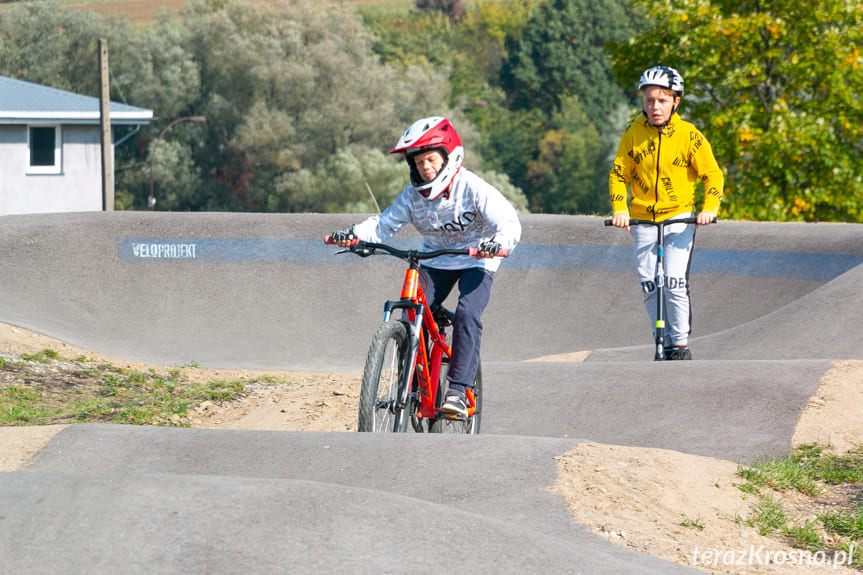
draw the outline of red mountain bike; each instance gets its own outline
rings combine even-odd
[[[385,302],[383,318],[370,346],[364,368],[359,405],[358,428],[359,432],[407,432],[409,421],[416,432],[446,433],[477,434],[480,428],[482,397],[481,367],[478,366],[473,386],[466,393],[470,405],[466,417],[440,413],[447,388],[446,376],[452,351],[446,339],[446,329],[451,323],[453,313],[441,307],[431,310],[419,281],[419,261],[446,255],[478,255],[478,248],[437,250],[428,252],[400,249],[384,244],[353,240],[350,248],[336,253],[348,252],[365,257],[381,252],[408,262],[400,299]],[[399,319],[392,316],[394,310],[404,310]],[[326,244],[336,244],[328,235],[324,240]],[[501,250],[498,257],[506,257],[506,250]]]

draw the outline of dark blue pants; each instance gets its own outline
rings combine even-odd
[[[455,270],[446,270],[420,267],[420,281],[426,295],[427,303],[431,306],[442,304],[457,283],[459,290],[458,302],[454,314],[452,330],[452,356],[447,379],[452,383],[468,387],[472,387],[480,359],[480,348],[482,333],[481,315],[489,302],[494,273],[478,267]]]

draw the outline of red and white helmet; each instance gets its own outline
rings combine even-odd
[[[418,192],[429,201],[434,200],[447,190],[455,176],[461,168],[464,160],[464,150],[459,136],[453,126],[446,118],[439,116],[434,116],[419,120],[412,124],[400,138],[391,153],[403,153],[410,168],[411,183]],[[413,159],[417,153],[436,150],[442,153],[444,160],[444,165],[433,181],[425,182],[421,177]]]

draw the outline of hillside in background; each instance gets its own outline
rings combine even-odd
[[[93,11],[106,16],[124,15],[137,24],[144,24],[154,21],[160,11],[178,12],[181,8],[192,0],[96,0],[92,1],[70,0],[60,0],[61,3],[67,4],[74,8],[79,9]],[[402,8],[413,4],[413,0],[348,0],[354,4],[377,5],[389,8]]]

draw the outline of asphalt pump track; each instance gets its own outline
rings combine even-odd
[[[436,573],[465,568],[475,573],[673,574],[699,571],[608,543],[571,519],[562,498],[548,490],[558,476],[555,458],[584,441],[659,448],[741,462],[788,453],[797,417],[835,360],[863,358],[863,338],[859,337],[863,266],[863,225],[724,222],[698,230],[691,279],[694,312],[691,362],[656,362],[635,274],[630,236],[591,217],[524,215],[522,244],[500,269],[484,319],[483,368],[485,391],[482,435],[471,437],[186,429],[87,424],[66,426],[21,471],[4,473],[0,485],[0,573]],[[0,320],[96,352],[155,365],[286,371],[359,372],[386,299],[395,297],[404,270],[398,260],[337,255],[320,238],[357,221],[357,215],[110,212],[0,217]],[[408,230],[396,240],[407,246],[418,242]]]

